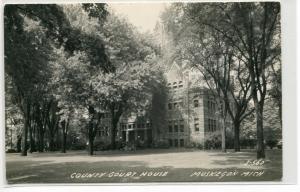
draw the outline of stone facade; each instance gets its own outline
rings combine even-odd
[[[166,90],[166,100],[161,105],[151,106],[153,107],[160,108],[156,111],[163,111],[164,117],[158,118],[156,117],[161,115],[156,113],[152,114],[148,111],[144,110],[137,112],[124,114],[119,121],[117,137],[116,139],[123,142],[132,143],[135,145],[142,145],[146,147],[150,147],[159,143],[166,143],[172,147],[205,146],[205,140],[213,134],[218,135],[220,131],[218,116],[216,113],[217,109],[216,98],[211,94],[209,89],[205,87],[205,83],[201,79],[201,74],[197,72],[174,63],[165,74],[165,77],[167,81]],[[110,121],[108,116],[104,126],[105,130],[99,134],[98,140],[100,140],[106,143],[110,143],[109,131],[110,127]]]
[[[179,147],[200,145],[205,146],[205,140],[211,133],[219,131],[218,120],[216,113],[216,103],[214,98],[201,79],[201,74],[190,69],[186,69],[184,66],[180,66],[174,63],[166,74],[166,76],[168,83],[168,98],[167,109],[168,132],[165,137],[168,141],[170,146]]]

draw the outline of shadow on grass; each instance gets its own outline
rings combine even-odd
[[[138,155],[140,156],[144,155],[161,154],[179,153],[196,152],[206,152],[206,151],[194,149],[180,148],[170,148],[168,149],[141,149],[134,151],[113,150],[101,151],[95,151],[94,155],[90,156],[87,151],[83,150],[77,151],[71,150],[66,153],[58,152],[59,151],[50,152],[50,151],[39,153],[41,152],[38,152],[28,153],[28,157],[36,158],[45,157],[66,157],[83,156],[90,157],[92,158],[101,156],[102,157],[109,157],[130,156],[134,156]],[[18,153],[8,153],[10,154],[6,154],[11,157],[14,156],[20,156],[20,154]]]
[[[87,162],[44,164],[46,162],[42,162],[38,165],[35,163],[28,161],[18,162],[8,163],[7,168],[7,179],[9,184],[36,183],[125,183],[148,182],[220,182],[243,181],[271,181],[280,180],[282,174],[280,169],[272,169],[264,171],[263,177],[255,177],[251,176],[247,177],[240,176],[231,176],[220,178],[212,176],[202,176],[192,177],[191,175],[196,172],[208,173],[216,171],[219,172],[232,172],[237,171],[240,175],[243,172],[249,172],[252,170],[246,169],[237,169],[233,168],[221,169],[208,169],[176,168],[168,167],[150,168],[140,161],[119,161]],[[101,177],[87,177],[83,175],[97,173],[98,175],[105,172],[105,176]],[[162,174],[167,172],[167,176],[153,176],[154,173]],[[124,175],[128,173],[132,175],[127,177]]]
[[[168,166],[164,166],[156,168],[150,168],[146,162],[138,160],[138,157],[131,161],[97,161],[87,162],[83,161],[77,162],[56,162],[44,160],[30,161],[30,158],[47,157],[66,157],[75,158],[81,156],[88,156],[85,151],[78,151],[65,154],[61,153],[47,153],[41,154],[37,153],[31,154],[27,157],[19,157],[15,160],[17,154],[10,154],[7,159],[6,168],[6,176],[9,184],[34,183],[120,183],[151,182],[219,182],[242,181],[277,181],[281,179],[282,175],[282,154],[281,150],[266,150],[267,157],[265,166],[258,171],[264,170],[264,174],[260,177],[248,176],[230,176],[221,178],[210,176],[204,176],[190,177],[194,172],[223,172],[238,171],[240,174],[244,172],[253,172],[253,169],[249,169],[245,168],[237,169],[234,165],[240,164],[249,160],[254,160],[256,156],[254,151],[244,151],[237,153],[231,152],[223,153],[219,151],[196,151],[212,157],[212,165],[233,165],[229,168],[213,169],[193,168],[176,168]],[[94,157],[104,156],[108,157],[113,156],[138,155],[141,156],[151,154],[189,152],[194,151],[164,150],[142,150],[134,152],[121,154],[116,151],[115,154],[98,154]],[[87,173],[103,173],[108,174],[102,177],[96,177],[86,178],[88,177],[70,178],[73,173],[83,175]],[[117,175],[109,177],[109,174],[125,173],[123,174],[136,172],[134,176],[122,177]],[[163,173],[167,172],[167,176],[154,176],[150,173]],[[218,160],[218,157],[222,157],[223,160]]]
[[[248,160],[253,161],[251,160],[256,160],[256,152],[253,150],[247,150],[245,151],[237,152],[217,153],[210,154],[210,156],[223,157],[227,158],[226,159],[226,160],[219,161],[221,160],[213,160],[213,164],[220,165],[232,165],[232,166],[240,164],[245,164]],[[262,166],[257,168],[267,169],[269,170],[272,169],[279,169],[282,173],[282,151],[280,150],[266,150],[266,157]]]

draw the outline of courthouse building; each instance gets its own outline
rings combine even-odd
[[[125,142],[134,143],[141,143],[148,147],[154,146],[158,143],[167,143],[171,147],[185,147],[193,145],[204,145],[205,140],[214,133],[216,134],[220,133],[220,129],[217,112],[216,99],[207,87],[201,78],[201,74],[195,70],[185,67],[185,65],[179,65],[175,63],[165,72],[165,78],[167,82],[166,87],[166,95],[167,97],[163,105],[151,107],[162,108],[157,110],[163,111],[164,117],[162,118],[155,116],[163,116],[159,114],[150,114],[150,111],[145,110],[133,113],[127,113],[122,116],[119,122],[118,128],[117,139]],[[110,119],[108,115],[107,120],[107,125],[104,126],[104,132],[102,129],[99,133],[98,139],[102,140],[109,143],[110,141],[109,133],[110,125]],[[156,122],[158,118],[160,122]]]

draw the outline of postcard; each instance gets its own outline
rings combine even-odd
[[[256,1],[252,2],[125,2],[50,4],[4,4],[5,123],[6,179],[8,184],[99,183],[153,183],[192,182],[196,183],[211,182],[258,182],[265,181],[280,182],[282,178],[282,140],[281,37],[281,2]]]

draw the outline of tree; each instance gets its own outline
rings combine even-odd
[[[219,117],[221,126],[222,146],[223,151],[225,151],[226,119],[230,116],[234,126],[234,139],[235,151],[240,151],[240,144],[239,140],[240,134],[240,124],[251,112],[247,111],[248,104],[251,99],[250,88],[250,78],[246,71],[246,67],[242,61],[239,53],[235,51],[227,41],[224,41],[223,36],[209,27],[203,26],[203,19],[209,19],[205,16],[207,13],[207,7],[200,5],[190,5],[178,4],[173,7],[168,8],[170,12],[175,12],[178,14],[165,13],[163,21],[174,37],[175,44],[177,48],[178,59],[186,62],[192,67],[198,69],[201,73],[201,79],[205,81],[207,86],[210,90],[210,94],[215,96],[219,109],[217,112]],[[210,11],[208,14],[212,14]]]
[[[250,76],[250,83],[252,102],[253,100],[256,116],[257,138],[257,158],[264,158],[265,156],[263,139],[264,141],[263,130],[263,110],[264,102],[267,91],[267,84],[270,73],[270,67],[274,62],[278,62],[280,55],[280,4],[272,2],[264,2],[262,3],[216,3],[212,4],[208,3],[202,4],[195,4],[192,6],[187,6],[185,11],[187,11],[194,17],[197,22],[205,28],[208,28],[221,36],[224,41],[234,49],[242,63],[246,66],[247,72]]]
[[[102,10],[101,15],[98,9],[105,9],[105,5],[88,5],[84,4],[83,7],[79,6],[64,6],[64,12],[66,13],[67,17],[75,31],[72,35],[77,39],[79,44],[70,44],[73,46],[69,46],[56,50],[56,60],[53,64],[55,72],[53,83],[58,85],[56,96],[60,103],[61,112],[65,117],[61,122],[64,134],[66,130],[70,116],[73,112],[71,111],[81,110],[88,113],[87,134],[88,134],[89,154],[94,155],[94,139],[99,128],[100,123],[103,116],[103,99],[101,95],[97,95],[97,89],[101,89],[103,87],[94,87],[93,85],[94,81],[97,81],[97,76],[101,74],[110,72],[112,68],[106,55],[102,34],[103,23],[107,14],[106,10]],[[69,54],[70,49],[80,50],[81,51]]]
[[[271,77],[269,82],[271,85],[271,87],[269,93],[270,97],[274,100],[276,105],[277,105],[280,122],[280,123],[282,127],[282,96],[281,79],[282,79],[281,74],[281,67],[280,62],[281,64],[280,57],[276,59],[279,59],[277,63],[276,61],[272,66],[271,64]]]
[[[266,3],[245,3],[233,4],[228,11],[225,6],[220,6],[221,10],[225,10],[225,15],[226,21],[220,21],[230,27],[227,32],[227,33],[221,32],[225,38],[229,40],[238,51],[243,58],[246,66],[250,75],[251,93],[254,104],[256,115],[257,137],[257,158],[265,158],[264,144],[263,119],[264,103],[267,91],[267,85],[269,72],[268,70],[276,58],[280,56],[280,3]],[[228,32],[235,35],[230,36]]]
[[[151,68],[156,60],[157,53],[152,43],[147,38],[143,38],[132,25],[130,25],[124,18],[119,18],[112,13],[107,19],[107,21],[104,26],[103,36],[105,37],[106,47],[108,51],[108,55],[110,62],[114,69],[113,71],[104,76],[101,87],[105,87],[107,89],[103,89],[97,94],[99,94],[108,99],[106,105],[111,114],[111,145],[114,150],[116,146],[115,140],[116,138],[117,125],[122,114],[128,109],[139,104],[143,103],[142,100],[147,100],[149,97],[149,87],[150,83],[155,77],[154,72]],[[101,83],[101,80],[97,81]]]
[[[47,73],[44,69],[46,65],[48,57],[47,57],[49,45],[44,40],[45,36],[42,35],[37,37],[35,31],[31,29],[33,22],[23,16],[23,6],[18,7],[11,5],[7,5],[5,8],[5,64],[6,73],[12,78],[12,83],[16,90],[15,94],[16,102],[23,114],[24,124],[22,140],[22,155],[27,155],[27,139],[28,131],[31,127],[32,119],[32,111],[36,101],[41,92],[39,85],[41,85],[47,77]]]
[[[14,92],[16,91],[14,85],[13,87],[11,77],[6,74],[5,75],[5,114],[6,118],[5,125],[5,132],[6,150],[10,149],[12,150],[16,149],[17,152],[21,152],[21,139],[22,134],[23,120],[20,109],[18,107],[16,102],[16,98],[13,96],[17,95]]]
[[[57,103],[53,98],[47,87],[51,73],[49,66],[47,65],[51,59],[51,54],[52,48],[63,46],[70,56],[77,50],[85,50],[90,56],[92,64],[107,67],[107,63],[101,38],[94,38],[90,34],[85,34],[71,26],[62,7],[57,5],[31,5],[5,5],[5,68],[8,75],[12,77],[13,84],[16,88],[16,96],[18,105],[22,112],[24,119],[22,155],[27,155],[27,138],[29,130],[30,146],[31,152],[34,148],[35,144],[34,135],[38,134],[39,151],[43,151],[44,145],[44,135],[47,126],[50,137],[50,144],[52,151],[54,147],[53,139],[58,129],[58,123],[59,117],[57,113],[58,108]],[[99,24],[104,20],[107,12],[104,4],[85,4],[82,5],[90,17],[97,17]]]
[[[101,68],[91,65],[88,58],[85,53],[79,52],[76,53],[72,56],[68,57],[68,53],[62,48],[55,50],[55,59],[51,64],[53,68],[54,73],[52,79],[52,83],[55,88],[54,96],[58,102],[59,112],[61,115],[60,122],[63,134],[63,147],[62,151],[65,152],[65,147],[66,139],[68,128],[69,123],[73,115],[76,110],[81,110],[83,114],[86,112],[88,113],[88,122],[87,126],[89,142],[89,154],[93,155],[94,151],[93,144],[96,132],[97,132],[99,123],[101,119],[100,112],[101,107],[102,103],[101,97],[96,95],[95,90],[96,88],[92,87],[92,82],[97,80],[95,77],[96,74],[102,74]]]

